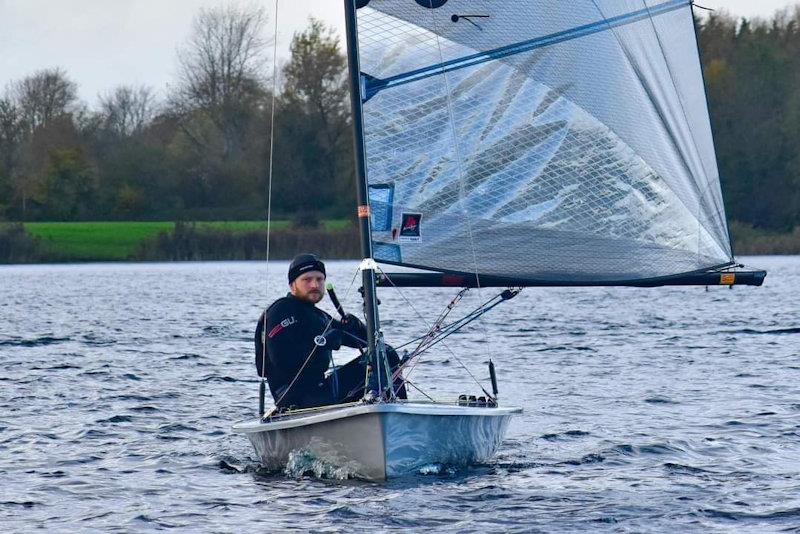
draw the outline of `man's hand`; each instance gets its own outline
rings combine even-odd
[[[366,339],[367,335],[366,328],[359,318],[351,313],[347,313],[341,321],[342,326],[347,333],[362,341]]]

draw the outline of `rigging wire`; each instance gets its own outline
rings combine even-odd
[[[267,302],[270,297],[270,249],[271,215],[272,186],[274,167],[274,141],[277,80],[277,56],[278,34],[278,10],[279,0],[275,0],[273,55],[273,64],[272,87],[270,119],[270,137],[268,155],[269,159],[268,168],[267,197],[267,219],[266,242],[266,270],[265,289]],[[267,313],[268,307],[265,307],[263,315],[262,335],[261,378],[261,387],[263,392],[266,375],[266,355]]]
[[[429,324],[425,318],[406,296],[403,291],[394,284],[389,276],[382,270],[380,266],[377,266],[379,272],[383,274],[389,282],[398,292],[403,299],[408,305],[427,326],[430,329],[433,325]],[[479,387],[483,388],[478,380],[451,348],[444,344],[445,349],[447,350],[456,361],[476,383]],[[416,365],[416,363],[409,371],[410,373]],[[415,362],[419,363],[419,358],[417,358]]]

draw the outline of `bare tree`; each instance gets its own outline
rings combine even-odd
[[[136,87],[130,86],[120,86],[104,96],[100,96],[100,113],[103,125],[107,129],[121,136],[130,136],[140,132],[154,117],[157,111],[156,99],[151,88],[143,86]]]
[[[8,98],[0,98],[0,178],[10,176],[15,166],[16,158],[17,160],[20,145],[23,139],[23,127],[22,122],[18,108]]]
[[[255,102],[263,93],[262,85],[265,79],[265,65],[264,52],[266,44],[263,33],[267,17],[262,7],[244,7],[230,6],[201,10],[194,21],[191,36],[185,46],[178,51],[179,73],[179,86],[173,102],[183,116],[191,116],[199,111],[210,120],[222,136],[223,144],[223,158],[230,156],[241,143]],[[187,129],[186,133],[199,145],[206,144],[201,133]]]
[[[19,110],[23,122],[30,132],[69,112],[78,103],[77,84],[68,78],[66,72],[58,68],[41,70],[9,85],[8,92],[11,100]]]

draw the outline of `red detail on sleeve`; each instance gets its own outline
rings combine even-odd
[[[284,327],[282,324],[279,324],[272,328],[268,334],[268,337],[271,339],[281,331],[282,331]]]

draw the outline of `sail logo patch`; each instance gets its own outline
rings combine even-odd
[[[421,239],[421,222],[422,214],[418,213],[402,213],[401,220],[401,225],[398,238],[398,242],[419,242]]]

